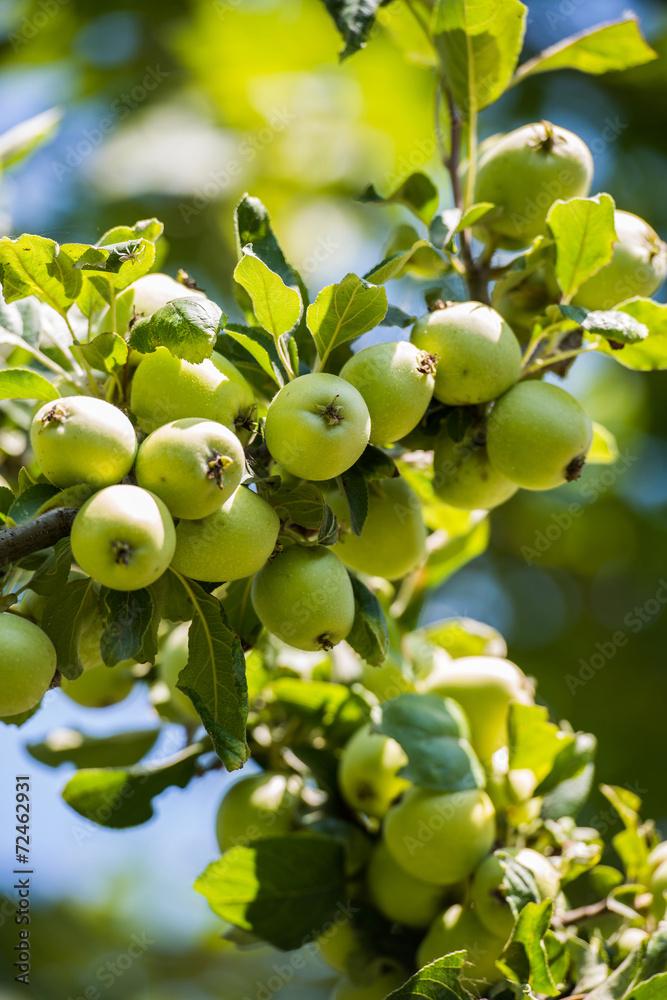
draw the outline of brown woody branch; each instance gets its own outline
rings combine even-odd
[[[0,568],[31,554],[54,545],[58,540],[69,535],[75,517],[78,512],[78,508],[56,508],[40,516],[28,523],[0,530]]]

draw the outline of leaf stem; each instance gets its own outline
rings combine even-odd
[[[66,313],[61,313],[67,325],[69,331],[72,337],[73,343],[71,349],[73,355],[83,367],[86,373],[89,386],[96,397],[101,398],[99,390],[94,378],[93,372],[86,358],[77,341],[77,338]]]

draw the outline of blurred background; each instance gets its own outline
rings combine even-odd
[[[414,222],[401,207],[377,208],[353,200],[371,182],[384,194],[415,169],[427,170],[441,189],[441,210],[451,205],[449,186],[433,141],[433,77],[423,40],[404,0],[383,9],[371,45],[341,65],[336,60],[340,42],[320,0],[121,0],[1,0],[0,132],[57,104],[65,110],[60,127],[47,144],[0,179],[1,234],[39,233],[61,241],[94,241],[111,226],[157,215],[165,224],[169,251],[162,268],[173,275],[182,266],[233,316],[236,311],[230,287],[235,258],[232,207],[245,190],[263,199],[288,258],[300,271],[312,292],[352,271],[363,273],[382,258],[397,226]],[[667,784],[664,780],[667,620],[667,375],[630,372],[608,358],[585,358],[576,365],[569,382],[592,416],[617,434],[622,458],[614,467],[590,467],[579,482],[544,495],[522,492],[493,515],[490,550],[449,580],[427,605],[426,620],[460,613],[491,623],[507,637],[511,657],[535,678],[554,715],[599,736],[598,778],[633,789],[667,833]],[[32,995],[38,998],[114,997],[149,998],[266,997],[260,992],[276,956],[256,955],[250,977],[233,985],[229,965],[221,979],[215,935],[220,924],[190,887],[194,878],[216,854],[212,823],[225,778],[216,773],[161,797],[153,822],[122,834],[84,825],[59,799],[67,767],[53,773],[24,754],[23,744],[41,739],[54,725],[73,725],[100,734],[151,723],[140,685],[129,700],[114,708],[87,711],[51,691],[41,712],[19,731],[5,726],[0,734],[1,810],[6,806],[16,772],[33,775],[35,858],[36,941],[41,949]],[[641,215],[667,240],[667,200],[660,196],[667,181],[667,7],[643,0],[634,6],[660,59],[636,70],[597,78],[568,73],[538,75],[511,92],[481,118],[483,136],[544,118],[578,132],[592,149],[596,164],[595,189],[610,191],[619,207]],[[545,0],[531,5],[525,56],[595,23],[624,13],[624,0]],[[153,937],[146,962],[133,962],[122,977],[98,976],[107,958],[124,954],[134,932]],[[389,284],[390,302],[410,312],[423,312],[423,285],[409,277]],[[10,840],[2,837],[0,887],[11,890]],[[279,984],[281,998],[317,995],[305,972],[298,988]],[[0,430],[0,454],[19,455],[25,441]],[[393,339],[404,334],[384,328],[370,336]],[[0,978],[14,979],[3,953]],[[314,960],[314,978],[327,976]]]

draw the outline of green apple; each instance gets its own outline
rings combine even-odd
[[[540,122],[523,126],[494,141],[481,156],[478,163],[474,192],[474,202],[489,202],[497,206],[497,211],[486,218],[481,224],[492,233],[499,247],[513,249],[529,245],[536,237],[547,234],[546,216],[554,201],[588,196],[593,176],[593,158],[586,144],[575,134],[548,122]]]
[[[593,428],[589,417],[579,402],[563,389],[550,383],[530,380],[518,383],[496,402],[488,421],[487,448],[489,458],[496,471],[512,482],[530,490],[547,490],[579,478],[593,438]]]
[[[296,783],[286,774],[268,771],[261,774],[245,777],[231,784],[222,799],[216,818],[216,835],[219,847],[222,852],[237,846],[244,846],[260,838],[285,835],[293,829],[295,812],[298,802]]]
[[[405,972],[393,971],[382,972],[368,983],[356,984],[347,978],[341,979],[334,989],[331,995],[331,1000],[383,1000],[405,983],[407,976]]]
[[[653,901],[651,910],[657,920],[663,920],[667,910],[667,898],[665,894],[667,891],[667,862],[662,862],[654,871],[651,876],[650,885],[651,892],[653,893]]]
[[[415,685],[406,675],[399,660],[395,659],[390,652],[382,665],[378,667],[372,666],[366,662],[362,663],[360,680],[362,685],[382,702],[403,693],[415,691]]]
[[[611,260],[582,285],[572,300],[573,304],[592,310],[608,310],[628,299],[639,296],[649,298],[657,291],[667,275],[667,246],[643,219],[626,211],[615,210],[614,217],[617,240],[614,244]]]
[[[407,341],[399,341],[373,345],[360,351],[347,361],[339,375],[354,386],[365,399],[371,418],[370,443],[381,445],[399,440],[414,429],[423,416],[432,398],[435,381],[436,359]]]
[[[147,354],[137,369],[132,382],[131,407],[142,430],[148,433],[176,419],[197,417],[218,422],[236,431],[243,443],[248,440],[248,424],[252,419],[255,409],[255,401],[252,389],[238,369],[219,353],[213,352],[210,358],[198,364],[193,364],[175,357],[165,347],[158,347],[153,353]]]
[[[492,293],[492,305],[503,317],[510,326],[521,344],[526,344],[530,339],[535,323],[544,313],[548,305],[559,302],[561,295],[552,267],[527,271],[520,280],[515,279],[510,283],[506,280],[497,282]]]
[[[251,576],[262,568],[275,549],[280,527],[280,520],[274,509],[262,497],[241,485],[220,508],[201,520],[181,520],[176,529],[176,548],[173,560],[174,568],[186,576],[199,580],[211,582],[231,581]]]
[[[503,658],[492,656],[468,656],[452,660],[436,657],[434,668],[424,681],[424,690],[454,699],[461,705],[469,720],[471,729],[471,743],[481,761],[487,766],[495,752],[508,743],[508,722],[509,708],[512,701],[528,704],[533,704],[533,691],[529,680],[515,664]]]
[[[340,531],[339,540],[332,549],[347,566],[358,571],[392,580],[398,579],[414,569],[426,558],[426,530],[422,516],[422,506],[418,497],[404,479],[399,477],[369,482],[368,495],[369,499],[368,514],[360,535],[352,533],[349,505],[346,498],[339,492],[328,495],[327,500],[337,517]]]
[[[0,717],[17,715],[30,710],[37,705],[50,686],[56,670],[56,651],[51,641],[38,625],[26,619],[8,612],[2,612],[0,616]]]
[[[472,880],[470,897],[478,918],[488,931],[506,941],[510,936],[514,925],[514,916],[504,894],[502,886],[505,874],[500,858],[495,853],[489,855],[476,870]],[[543,855],[534,850],[525,848],[520,850],[505,848],[505,853],[512,855],[515,861],[531,872],[542,900],[549,898],[555,900],[560,890],[560,881],[558,873],[549,860]]]
[[[452,885],[467,878],[491,849],[496,835],[495,811],[492,803],[485,791],[477,789],[449,792],[434,791],[413,786],[406,792],[401,800],[389,810],[384,826],[385,841],[395,861],[414,877],[438,885]]]
[[[51,483],[63,489],[77,484],[88,483],[98,488],[118,483],[129,473],[134,461],[137,445],[136,436],[130,420],[116,407],[102,399],[86,396],[72,396],[43,404],[32,420],[30,432],[31,445],[42,472]]]
[[[140,487],[128,485],[109,486],[94,495],[80,508],[72,526],[71,541],[74,558],[82,570],[102,585],[115,590],[128,591],[141,589],[155,582],[167,569],[175,551],[176,535],[172,518],[163,502],[157,497]]]
[[[190,297],[205,299],[206,295],[201,291],[189,288],[168,275],[161,273],[150,273],[140,278],[130,286],[134,293],[133,305],[135,313],[138,319],[150,316],[159,309],[176,299]]]
[[[383,841],[380,841],[372,853],[367,871],[367,884],[371,899],[376,907],[388,920],[412,927],[423,928],[428,927],[443,907],[443,887],[433,885],[411,876],[396,862]]]
[[[162,499],[174,517],[189,519],[203,518],[219,509],[239,486],[245,467],[245,456],[238,437],[228,427],[213,421],[197,418],[184,418],[164,425],[150,434],[140,446],[137,456],[135,474],[139,486],[153,493]]]
[[[169,634],[160,648],[157,663],[159,674],[169,690],[170,700],[178,715],[182,717],[185,721],[199,725],[201,721],[190,698],[177,688],[178,676],[187,664],[189,657],[189,621],[176,626]]]
[[[353,625],[355,614],[354,595],[348,574],[339,558],[325,546],[306,547],[299,545],[292,545],[266,563],[254,579],[252,587],[252,603],[261,622],[269,631],[288,644],[300,649],[313,651],[330,648],[347,637]]]
[[[276,394],[268,409],[265,428],[266,443],[271,456],[288,472],[300,478],[318,481],[336,478],[354,464],[361,455],[369,441],[371,422],[367,405],[359,391],[346,380],[334,375],[323,373],[314,373],[301,376],[288,383]]]
[[[493,400],[512,386],[518,377],[522,359],[521,348],[511,328],[495,310],[476,301],[450,304],[421,316],[412,329],[411,340],[419,349],[437,357],[438,364],[435,376],[434,396],[441,402],[454,406],[477,404]]]
[[[339,923],[331,923],[315,940],[315,944],[319,950],[320,956],[329,967],[342,975],[346,974],[351,959],[355,956],[362,955],[363,949],[359,935],[349,919]]]
[[[396,741],[382,734],[373,732],[369,723],[356,731],[346,744],[342,752],[338,769],[338,781],[341,794],[351,808],[377,818],[384,818],[393,802],[411,784],[398,774],[408,762],[407,755]]]
[[[510,499],[518,490],[518,486],[497,472],[490,462],[485,446],[472,439],[456,442],[444,431],[436,438],[433,466],[433,488],[439,499],[453,507],[469,510],[495,508]]]
[[[427,965],[439,958],[457,951],[466,950],[467,963],[464,967],[462,977],[464,984],[493,983],[503,977],[495,965],[504,948],[505,942],[503,938],[492,935],[480,922],[472,909],[455,904],[435,919],[417,952],[417,962],[420,967]]]
[[[129,660],[120,662],[112,668],[102,664],[85,670],[76,680],[70,681],[63,679],[61,685],[63,691],[71,700],[82,706],[92,708],[102,708],[114,705],[124,700],[132,690],[134,685],[134,676],[132,672],[134,661]]]
[[[31,619],[38,624],[40,624],[45,604],[47,600],[47,596],[38,594],[28,588],[22,595],[18,608],[18,613],[23,617]]]

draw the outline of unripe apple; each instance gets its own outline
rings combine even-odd
[[[508,939],[514,926],[514,916],[501,888],[505,874],[500,858],[495,854],[490,854],[475,871],[471,885],[471,900],[478,918],[488,931],[504,940]],[[532,873],[541,899],[555,899],[560,891],[560,880],[556,870],[546,857],[531,849],[526,848],[519,850],[510,848],[504,850]]]
[[[312,651],[330,648],[347,637],[353,625],[355,613],[354,595],[347,571],[336,555],[324,546],[306,547],[299,545],[292,545],[269,561],[255,577],[252,587],[252,602],[259,619],[268,630],[288,644],[297,648]]]
[[[366,983],[357,985],[347,978],[341,979],[334,989],[331,995],[331,1000],[385,1000],[386,997],[404,984],[407,978],[406,973],[397,971],[381,972],[377,977]]]
[[[128,474],[133,464],[137,446],[136,436],[130,420],[116,407],[102,399],[86,396],[72,396],[46,403],[38,410],[31,424],[30,437],[33,450],[42,471],[48,480],[62,489],[81,483],[89,483],[98,488],[118,483]]]
[[[337,376],[324,373],[314,373],[301,376],[286,384],[276,395],[270,404],[266,419],[265,431],[266,443],[272,457],[293,476],[316,481],[334,479],[353,465],[361,455],[369,441],[371,423],[368,408],[361,394],[347,381]]]
[[[480,922],[472,909],[456,904],[448,909],[433,922],[417,953],[417,962],[420,967],[427,965],[439,958],[451,953],[462,950],[466,951],[466,963],[463,968],[462,977],[463,982],[482,983],[493,983],[502,977],[495,964],[504,949],[505,940],[491,934]]]
[[[84,707],[95,708],[102,708],[114,705],[124,700],[132,691],[134,684],[134,676],[132,672],[133,660],[123,661],[112,668],[102,664],[85,670],[76,680],[71,681],[63,679],[61,686],[63,691],[71,700]]]
[[[388,920],[412,927],[423,928],[428,927],[443,907],[443,887],[433,885],[411,876],[396,862],[383,841],[380,841],[372,853],[367,871],[367,882],[370,896],[375,906]]]
[[[184,669],[188,662],[189,656],[189,621],[175,627],[166,638],[160,649],[157,664],[160,676],[169,690],[170,700],[178,715],[188,722],[199,725],[201,721],[190,698],[177,688],[179,673]]]
[[[186,297],[206,298],[205,293],[199,290],[191,289],[167,275],[162,273],[150,273],[139,278],[130,287],[134,292],[133,307],[138,319],[144,318],[149,316],[173,300]]]
[[[490,850],[496,835],[495,811],[488,795],[480,789],[446,792],[411,787],[399,802],[390,809],[384,824],[385,841],[395,861],[414,877],[438,885],[452,885],[467,878]]]
[[[491,202],[499,209],[481,224],[493,233],[502,248],[515,249],[528,245],[538,236],[547,234],[546,216],[554,201],[588,196],[593,176],[593,158],[586,144],[575,134],[548,122],[523,126],[499,138],[483,153],[478,162],[474,193],[475,202]]]
[[[386,815],[392,803],[411,784],[398,774],[408,762],[407,755],[396,741],[382,734],[373,732],[369,723],[356,731],[344,747],[338,767],[338,781],[341,793],[350,807],[373,817],[382,818]]]
[[[152,353],[146,355],[137,369],[132,382],[131,407],[142,430],[148,433],[167,423],[177,419],[197,417],[215,421],[235,430],[243,442],[248,438],[247,424],[252,418],[255,408],[255,401],[252,389],[238,369],[222,355],[214,351],[210,358],[196,365],[175,357],[164,347],[159,347]]]
[[[491,465],[485,446],[472,440],[454,442],[445,431],[440,434],[435,443],[433,484],[436,495],[444,502],[454,507],[467,510],[495,508],[510,499],[518,490],[518,486],[505,478]]]
[[[593,438],[593,428],[587,413],[576,399],[560,387],[542,381],[523,381],[516,385],[497,401],[489,417],[487,435],[487,449],[490,461],[498,473],[518,485],[530,490],[546,490],[554,488],[579,477]]]
[[[26,619],[8,612],[2,612],[0,616],[0,717],[18,715],[31,709],[38,704],[50,685],[56,670],[56,651],[50,639],[37,625]]]
[[[358,932],[348,918],[343,922],[330,924],[315,940],[315,944],[318,948],[322,959],[331,969],[343,975],[347,972],[350,961],[353,957],[361,954],[363,949]]]
[[[667,908],[667,899],[665,895],[667,891],[667,862],[663,862],[653,871],[650,882],[650,888],[653,895],[653,902],[651,907],[651,911],[658,920],[663,920],[665,916]]]
[[[229,786],[222,799],[216,818],[216,835],[219,847],[222,852],[237,846],[244,846],[258,839],[286,835],[293,827],[295,810],[298,803],[297,783],[286,774],[269,771],[242,778]]]
[[[667,246],[644,220],[628,212],[616,210],[614,214],[614,223],[618,240],[614,242],[611,260],[582,285],[572,300],[573,304],[592,310],[609,310],[621,302],[634,297],[651,297],[663,282],[667,273]]]
[[[358,571],[392,580],[398,579],[417,567],[426,557],[426,533],[420,500],[405,480],[401,477],[374,481],[369,484],[368,494],[369,500],[368,513],[360,535],[352,534],[348,501],[340,492],[331,494],[327,500],[337,517],[340,531],[339,541],[333,546],[333,550],[347,566]]]
[[[212,582],[230,581],[251,576],[262,568],[274,550],[280,527],[280,520],[274,509],[262,497],[241,485],[218,510],[199,520],[181,520],[176,529],[176,548],[172,563],[177,571],[197,580]]]
[[[508,719],[510,702],[515,701],[525,704],[533,704],[533,693],[529,680],[515,664],[499,657],[471,656],[451,660],[437,657],[434,668],[424,681],[424,690],[452,698],[460,704],[468,717],[471,729],[471,743],[481,761],[488,765],[493,754],[508,743]]]
[[[371,418],[370,443],[381,445],[399,440],[412,431],[426,411],[433,394],[436,359],[407,341],[397,341],[373,345],[360,351],[347,361],[339,375],[354,386],[365,399]]]
[[[434,395],[439,401],[453,406],[477,404],[493,400],[512,386],[518,377],[522,358],[520,346],[511,328],[495,310],[478,302],[449,303],[419,318],[412,329],[411,340],[421,350],[437,357]]]
[[[138,487],[129,485],[116,485],[107,488],[95,494],[82,506],[73,523],[71,534],[72,553],[81,569],[99,583],[111,589],[125,591],[141,589],[156,581],[168,568],[177,543],[173,521],[166,507],[158,497]]]
[[[138,485],[161,498],[174,517],[189,519],[203,518],[220,508],[240,484],[245,466],[245,456],[238,438],[230,429],[216,422],[197,418],[185,418],[168,423],[151,433],[140,446],[137,456],[135,473]]]
[[[382,702],[403,693],[415,691],[415,685],[405,674],[401,667],[400,661],[396,660],[390,652],[384,663],[379,667],[372,666],[364,662],[361,668],[361,683],[367,690],[371,692]]]

